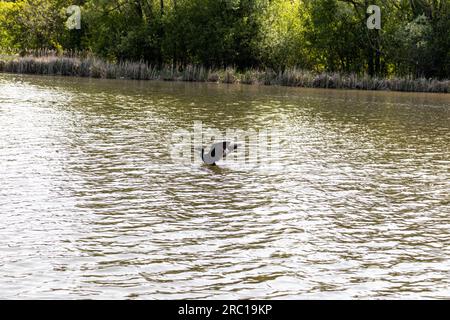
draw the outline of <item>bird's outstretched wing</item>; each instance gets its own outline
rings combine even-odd
[[[202,159],[206,164],[213,165],[227,155],[237,149],[237,144],[232,144],[231,142],[227,141],[217,143],[213,144],[207,153],[202,152]]]
[[[227,145],[225,149],[224,147],[224,151],[223,156],[225,157],[229,154],[233,152],[238,149],[238,144],[234,143],[227,142]]]

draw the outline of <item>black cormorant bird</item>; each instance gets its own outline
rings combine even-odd
[[[200,155],[203,162],[208,165],[215,166],[218,161],[225,157],[230,153],[236,150],[238,146],[237,144],[226,141],[221,142],[213,144],[210,149],[210,150],[207,154],[202,146]]]

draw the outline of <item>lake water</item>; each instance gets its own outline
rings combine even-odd
[[[450,298],[450,95],[316,90],[277,87],[82,79],[8,75],[2,74],[0,80],[0,298],[80,298],[145,299],[216,298],[229,299],[266,298],[270,299],[299,298]],[[281,147],[278,153],[268,155],[259,166],[250,167],[244,163],[225,161],[217,167],[207,167],[186,159],[186,163],[173,161],[170,155],[173,133],[179,129],[192,130],[195,120],[209,128],[251,130],[276,129]]]

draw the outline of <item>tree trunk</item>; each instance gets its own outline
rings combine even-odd
[[[375,75],[379,76],[381,73],[381,54],[380,43],[379,30],[375,30],[376,32],[376,43],[375,62]]]
[[[143,11],[140,0],[135,0],[135,6],[136,14],[141,18],[143,18]]]

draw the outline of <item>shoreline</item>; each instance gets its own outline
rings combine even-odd
[[[158,68],[143,62],[134,62],[128,61],[117,63],[111,63],[95,57],[88,57],[84,58],[52,55],[46,56],[27,56],[23,57],[0,55],[0,73],[45,75],[105,79],[174,81],[179,82],[205,82],[214,83],[279,86],[309,88],[334,89],[369,91],[442,93],[450,93],[450,80],[442,80],[406,77],[402,78],[397,77],[388,79],[351,74],[329,73],[325,72],[317,73],[296,68],[287,69],[283,72],[275,72],[269,69],[263,70],[252,69],[243,72],[239,72],[233,68],[215,69],[194,65],[187,65],[182,71],[169,65]]]

